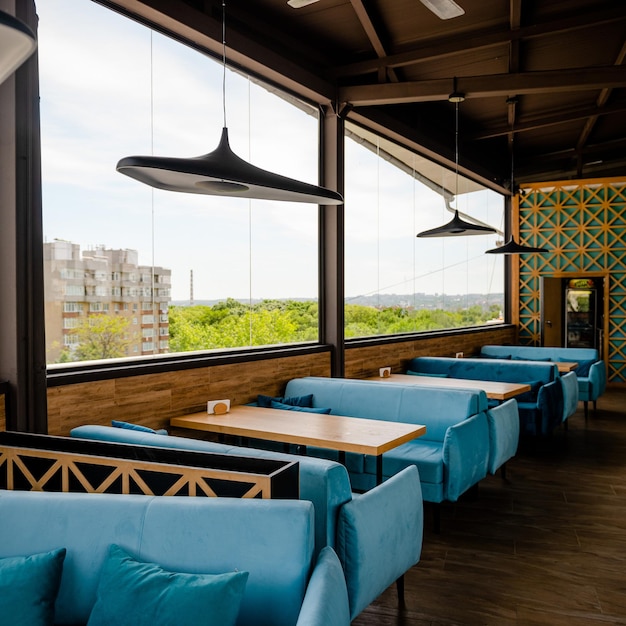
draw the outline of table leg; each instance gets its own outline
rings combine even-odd
[[[345,451],[341,450],[339,450],[338,453],[338,462],[341,464],[346,465],[346,455]]]
[[[376,457],[376,484],[378,485],[382,484],[383,480],[383,455],[381,454]]]

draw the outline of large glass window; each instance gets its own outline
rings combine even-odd
[[[504,297],[503,255],[485,254],[485,250],[495,247],[503,235],[503,197],[432,163],[364,129],[348,123],[346,145],[345,242],[346,290],[345,318],[347,338],[472,326],[501,320]],[[417,233],[450,222],[455,207],[467,218],[496,228],[499,232],[493,235],[434,238],[416,238]]]
[[[221,135],[225,108],[231,148],[242,158],[271,171],[314,184],[318,179],[318,111],[239,73],[228,71],[222,94],[223,64],[88,0],[38,0],[39,34],[47,354],[49,363],[187,351],[312,341],[318,338],[317,288],[318,206],[311,204],[254,201],[155,190],[115,171],[119,158],[132,155],[194,157],[214,150]],[[141,333],[128,332],[141,310]]]

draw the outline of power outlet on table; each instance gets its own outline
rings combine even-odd
[[[462,358],[464,357],[464,353],[462,352],[457,352],[455,356],[457,357],[455,358]]]

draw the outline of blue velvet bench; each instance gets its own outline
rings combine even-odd
[[[8,624],[88,624],[95,626],[118,623],[149,624],[206,624],[210,626],[349,626],[350,620],[346,582],[337,554],[329,547],[314,555],[314,505],[305,501],[8,491],[0,491],[0,622]]]
[[[555,362],[575,362],[579,364],[574,371],[576,375],[578,384],[578,396],[575,401],[583,400],[585,417],[588,417],[588,403],[593,402],[594,412],[597,407],[597,401],[605,391],[607,382],[606,366],[604,361],[600,359],[598,350],[593,348],[575,348],[532,346],[512,346],[486,345],[481,348],[481,356],[488,357],[507,358],[513,360],[517,359],[544,360],[548,359]]]
[[[339,556],[345,576],[348,593],[350,620],[354,618],[393,583],[397,583],[399,598],[403,602],[403,584],[405,572],[420,561],[423,532],[423,510],[421,485],[416,467],[408,468],[364,494],[353,494],[345,466],[331,460],[295,455],[195,439],[100,425],[84,425],[73,429],[70,435],[74,438],[226,454],[299,462],[300,499],[312,502],[314,506],[315,524],[314,554],[319,554],[329,545]]]
[[[438,504],[444,501],[454,502],[464,493],[478,484],[488,472],[490,449],[486,394],[481,391],[457,389],[428,389],[393,383],[382,385],[378,383],[352,379],[313,377],[290,379],[285,390],[285,396],[294,397],[313,394],[313,407],[331,409],[332,414],[366,418],[406,422],[426,425],[426,434],[383,454],[383,477],[387,478],[409,466],[418,468],[424,501]],[[372,488],[376,481],[376,462],[374,457],[353,453],[346,453],[346,462],[353,488],[363,491]],[[308,454],[334,458],[337,452],[306,447]],[[435,510],[435,526],[438,527],[438,506]]]
[[[538,436],[551,434],[555,428],[562,423],[564,408],[563,389],[560,379],[557,366],[552,363],[506,360],[508,359],[427,357],[416,357],[408,362],[406,371],[422,375],[439,376],[463,379],[526,383],[531,384],[531,391],[516,398],[520,422],[520,434]]]

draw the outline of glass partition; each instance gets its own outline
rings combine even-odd
[[[318,205],[229,198],[155,190],[115,171],[117,160],[132,155],[191,157],[208,153],[217,146],[226,117],[231,147],[239,157],[273,172],[317,185],[318,177],[318,110],[230,69],[224,76],[223,64],[89,0],[38,0],[40,73],[47,358],[49,364],[90,360],[150,356],[167,353],[316,341],[318,337]]]
[[[347,124],[346,153],[345,232],[346,298],[345,302],[346,338],[360,337],[473,326],[502,321],[504,301],[504,255],[489,255],[484,252],[503,238],[503,197],[447,170],[389,141],[353,124]],[[417,233],[450,222],[455,208],[467,219],[494,227],[498,232],[494,235],[417,238]]]

